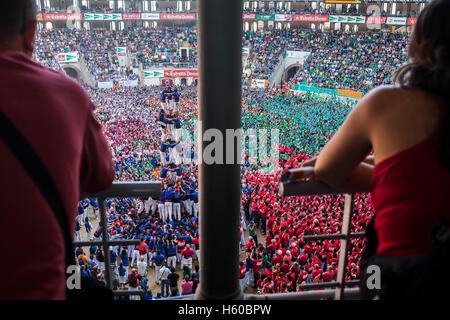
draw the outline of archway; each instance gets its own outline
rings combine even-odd
[[[64,72],[70,77],[78,81],[79,81],[79,72],[75,68],[69,67],[63,67]]]
[[[294,65],[292,65],[286,69],[283,76],[283,79],[286,83],[287,82],[293,78],[296,74],[300,67],[300,65],[296,64]]]

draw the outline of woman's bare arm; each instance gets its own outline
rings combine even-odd
[[[370,125],[373,116],[370,111],[374,93],[371,93],[362,100],[349,115],[339,130],[323,149],[314,163],[314,178],[324,182],[333,187],[338,188],[345,188],[367,190],[369,189],[374,166],[372,158],[366,158],[371,151],[372,147],[370,136]]]

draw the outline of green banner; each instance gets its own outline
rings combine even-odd
[[[366,17],[362,16],[340,16],[330,15],[329,18],[329,22],[332,23],[353,23],[362,24],[366,22]]]
[[[274,21],[275,19],[275,15],[273,14],[257,14],[256,16],[256,20],[269,21]]]
[[[144,79],[147,78],[159,78],[164,77],[164,73],[163,71],[159,71],[153,70],[151,71],[144,71]]]

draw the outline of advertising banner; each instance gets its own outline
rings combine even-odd
[[[371,16],[367,17],[367,23],[370,24],[385,24],[387,19],[386,17],[376,16]]]
[[[122,68],[123,67],[127,65],[127,47],[117,47],[117,52],[119,64]]]
[[[198,77],[198,70],[165,70],[164,73],[164,77],[169,78],[183,78]]]
[[[62,14],[55,13],[51,13],[53,14],[44,14],[43,16],[44,20],[48,21],[67,20],[82,20],[82,16],[81,12],[80,14],[75,13],[71,14],[64,13]]]
[[[103,16],[103,20],[109,21],[112,20],[122,20],[122,14],[104,14]]]
[[[286,51],[286,58],[298,58],[296,59],[306,60],[310,54],[310,52],[298,51]]]
[[[37,14],[36,19],[38,21],[43,21],[44,19],[43,15],[44,14],[41,13]]]
[[[87,13],[85,14],[84,15],[84,20],[97,20],[101,21],[105,19],[103,19],[103,14],[95,14]]]
[[[341,4],[361,4],[362,2],[362,0],[325,0],[326,3]]]
[[[329,18],[329,22],[332,23],[353,23],[362,24],[366,22],[366,17],[364,16],[338,16],[330,15]]]
[[[145,70],[144,73],[144,79],[151,78],[160,78],[164,77],[164,71],[158,70]]]
[[[138,80],[125,80],[127,81],[122,81],[122,86],[127,87],[137,87],[138,85]]]
[[[113,87],[113,82],[111,81],[107,81],[109,82],[98,82],[98,88],[101,89],[112,89]]]
[[[329,16],[325,15],[294,15],[293,17],[293,21],[306,22],[328,22],[329,20]]]
[[[415,25],[417,21],[417,18],[408,18],[407,21],[407,25]]]
[[[243,14],[243,19],[246,20],[255,20],[256,18],[256,14]]]
[[[196,20],[196,14],[194,13],[161,13],[160,15],[160,19],[163,20]]]
[[[406,25],[407,21],[407,18],[405,17],[387,17],[387,19],[386,24],[391,25]]]
[[[98,21],[109,21],[122,20],[122,14],[99,14],[85,13],[84,15],[84,19],[86,20],[93,21],[91,20]]]
[[[256,16],[256,20],[267,21],[274,21],[275,16],[272,14],[257,14]]]
[[[123,20],[139,20],[141,19],[141,15],[138,13],[124,13],[122,16]]]
[[[292,21],[292,15],[288,14],[275,14],[275,21],[284,21],[282,22]]]
[[[119,57],[123,57],[125,56],[126,58],[127,54],[127,47],[117,47],[117,53]]]
[[[57,59],[59,63],[75,63],[79,61],[79,59],[78,52],[69,52],[67,53],[62,53],[57,55]]]
[[[242,49],[242,55],[244,56],[248,56],[250,52],[250,48],[245,47],[243,48]]]
[[[250,86],[253,88],[264,88],[268,86],[268,80],[264,79],[252,79],[250,82]]]
[[[364,93],[355,91],[351,90],[348,90],[338,89],[337,92],[338,95],[340,95],[348,97],[361,99],[363,98],[363,94]]]
[[[144,20],[160,20],[160,16],[159,13],[142,13],[141,15],[141,19]]]

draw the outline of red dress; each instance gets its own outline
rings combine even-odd
[[[391,256],[406,256],[423,254],[430,250],[432,245],[431,232],[436,222],[442,218],[450,221],[449,199],[450,195],[450,172],[440,164],[435,145],[437,135],[436,133],[421,142],[411,147],[401,151],[382,161],[375,166],[371,184],[372,200],[376,215],[375,226],[380,244],[377,249],[377,254]]]

